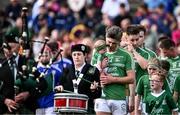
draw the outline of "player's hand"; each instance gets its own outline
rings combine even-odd
[[[100,76],[100,79],[101,85],[104,85],[102,86],[113,83],[114,79],[115,78],[108,74],[105,74],[103,71]]]

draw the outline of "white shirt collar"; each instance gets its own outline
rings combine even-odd
[[[81,67],[77,68],[74,69],[76,70],[80,72],[81,72],[86,63],[84,63]]]

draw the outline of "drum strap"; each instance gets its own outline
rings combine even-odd
[[[78,78],[76,79],[78,80],[74,79],[72,80],[73,82],[74,93],[78,93],[78,86],[81,80],[84,75],[85,74],[80,73]]]

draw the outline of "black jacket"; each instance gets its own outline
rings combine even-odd
[[[9,65],[7,63],[5,64],[1,67],[0,68],[0,114],[5,113],[3,112],[7,112],[7,108],[5,104],[4,103],[5,98],[14,99],[14,78],[10,69]],[[5,60],[3,60],[1,58],[0,63],[1,63]]]
[[[94,105],[94,104],[93,100],[100,97],[101,95],[101,88],[99,88],[94,92],[93,93],[90,89],[91,84],[89,82],[85,81],[88,80],[88,81],[93,82],[95,81],[100,83],[100,74],[99,70],[95,67],[91,66],[90,64],[86,64],[83,68],[81,72],[83,75],[84,73],[83,77],[80,82],[78,86],[78,93],[80,94],[84,94],[88,96],[89,97],[88,106],[89,109],[93,109]],[[75,79],[76,79],[75,74],[75,72],[74,67],[70,66],[72,67],[66,68],[64,70],[63,75],[60,79],[60,85],[64,85],[63,86],[65,90],[74,91],[73,87],[73,83],[72,80]],[[86,79],[87,80],[84,80],[82,79]]]

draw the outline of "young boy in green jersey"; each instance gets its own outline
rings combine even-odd
[[[94,48],[92,57],[91,64],[95,66],[99,69],[100,73],[101,71],[105,71],[106,73],[107,69],[105,69],[108,65],[108,59],[106,55],[107,50],[106,49],[107,46],[105,40],[102,40],[100,39],[96,41],[94,45]]]
[[[160,64],[160,60],[156,58],[153,58],[149,60],[147,69],[148,71],[148,75],[144,75],[140,78],[136,88],[135,106],[135,114],[138,115],[142,115],[140,114],[146,115],[147,113],[145,111],[145,105],[144,101],[147,95],[150,91],[149,79],[151,76],[152,75],[158,71],[159,71],[161,65]]]
[[[178,76],[175,81],[174,88],[174,92],[173,97],[176,103],[177,103],[178,109],[178,114],[180,115],[180,85],[179,87],[180,81],[180,76]]]
[[[164,81],[165,79],[165,75],[161,73],[161,71],[158,72],[152,75],[150,81],[151,93],[148,94],[145,101],[146,105],[146,112],[153,115],[162,114],[170,115],[169,114],[177,115],[178,108],[177,108],[175,103],[171,95],[172,94],[170,94],[165,90],[163,90]]]

